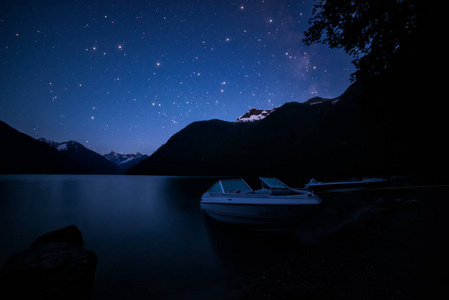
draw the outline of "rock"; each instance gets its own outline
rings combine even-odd
[[[41,243],[58,242],[64,242],[74,246],[83,247],[84,245],[82,235],[80,231],[77,226],[73,225],[69,225],[60,229],[46,233],[37,238],[31,246],[32,247],[37,244]]]
[[[90,299],[93,286],[97,257],[93,251],[82,247],[82,238],[81,233],[77,227],[72,225],[43,235],[34,242],[29,249],[12,255],[1,271],[0,278],[0,298],[7,299],[37,298],[42,299]]]

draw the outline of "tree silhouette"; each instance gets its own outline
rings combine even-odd
[[[389,69],[396,59],[408,48],[412,47],[418,32],[418,27],[426,10],[421,0],[318,0],[314,5],[311,19],[309,21],[310,26],[305,32],[304,42],[308,45],[316,43],[326,44],[333,48],[341,48],[354,57],[353,63],[357,70],[351,77],[352,81],[376,76]]]

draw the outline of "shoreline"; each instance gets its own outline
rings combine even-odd
[[[449,209],[449,204],[446,200],[449,195],[448,186],[434,186],[429,188],[417,187],[391,190],[376,206],[360,215],[355,221],[345,225],[337,231],[324,237],[322,241],[313,245],[306,245],[299,255],[287,258],[253,278],[247,280],[238,290],[229,291],[223,299],[379,299],[424,299],[444,295],[445,287],[443,277],[447,264],[444,264],[448,248],[444,242],[448,233],[449,221],[445,214]]]

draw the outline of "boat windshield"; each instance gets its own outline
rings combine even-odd
[[[252,190],[246,183],[243,179],[233,179],[229,180],[222,180],[221,183],[223,188],[223,192],[226,193],[233,193],[248,192],[252,192]]]
[[[222,190],[221,181],[219,181],[213,185],[208,191],[210,193],[220,193],[224,192]]]
[[[274,178],[260,177],[259,179],[261,180],[263,184],[265,184],[268,188],[273,189],[289,189],[289,187],[278,180],[279,179]]]

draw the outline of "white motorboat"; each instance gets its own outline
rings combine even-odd
[[[219,221],[253,227],[279,227],[296,224],[311,213],[319,208],[322,200],[311,191],[299,189],[293,189],[289,187],[275,178],[261,178],[262,189],[254,190],[242,179],[236,179],[220,180],[216,183],[206,192],[202,196],[200,204],[202,210],[211,217]]]
[[[351,191],[364,189],[371,188],[375,188],[385,186],[387,185],[389,181],[383,178],[365,178],[361,180],[356,179],[352,179],[345,181],[338,181],[320,182],[312,179],[305,185],[305,189],[317,192],[324,191]]]

